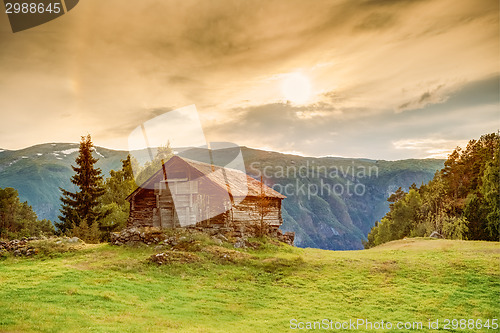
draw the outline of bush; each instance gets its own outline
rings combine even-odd
[[[81,239],[86,243],[95,244],[100,242],[101,236],[101,231],[100,233],[98,222],[93,222],[90,227],[85,219],[80,222],[80,223],[77,227],[73,222],[71,229],[67,232],[68,236],[73,237],[77,237]]]
[[[469,231],[467,218],[463,217],[449,217],[447,221],[443,226],[443,233],[445,237],[451,239],[455,239],[466,240]]]

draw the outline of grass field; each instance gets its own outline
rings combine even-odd
[[[416,239],[388,243],[370,250],[341,252],[297,248],[267,244],[258,250],[244,250],[248,255],[236,256],[228,261],[220,250],[193,252],[197,259],[193,262],[159,265],[147,262],[147,258],[157,252],[152,248],[131,248],[106,245],[86,245],[73,252],[27,258],[8,257],[0,262],[0,331],[11,332],[233,332],[275,332],[306,331],[291,328],[291,323],[320,321],[324,319],[341,322],[362,319],[372,322],[423,322],[421,332],[434,331],[427,328],[429,320],[439,320],[440,330],[451,332],[499,331],[494,329],[443,329],[443,319],[480,319],[484,321],[500,318],[500,243]],[[393,328],[390,332],[408,332],[414,330]],[[364,326],[352,331],[371,331]]]

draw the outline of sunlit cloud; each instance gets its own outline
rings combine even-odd
[[[467,140],[455,140],[437,139],[425,138],[423,139],[413,139],[401,140],[393,142],[394,148],[400,150],[411,150],[416,151],[420,155],[424,154],[425,158],[431,158],[446,159],[451,152],[457,147],[463,147],[467,144]]]
[[[283,151],[297,151],[311,155],[367,156],[381,158],[408,158],[410,153],[433,156],[446,153],[431,149],[449,149],[443,146],[418,149],[398,148],[392,143],[417,137],[438,137],[444,140],[469,139],[495,129],[491,108],[498,103],[498,92],[493,79],[498,78],[499,20],[499,4],[495,1],[484,2],[443,0],[427,1],[377,1],[319,0],[314,2],[281,0],[225,1],[210,2],[193,0],[178,2],[151,0],[136,2],[85,0],[69,15],[22,34],[12,34],[5,15],[0,15],[0,109],[0,146],[9,149],[21,148],[41,142],[78,141],[81,134],[92,133],[95,144],[126,150],[128,136],[134,128],[166,111],[195,104],[208,138]],[[301,73],[308,84],[294,85],[283,94],[283,81],[293,73]],[[463,118],[465,106],[474,117]]]

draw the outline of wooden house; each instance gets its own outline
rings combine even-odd
[[[126,198],[130,203],[130,213],[128,221],[128,227],[149,227],[170,228],[179,227],[196,228],[213,234],[218,233],[226,234],[230,236],[251,236],[265,224],[268,233],[279,233],[278,228],[282,224],[281,205],[285,196],[238,170],[216,166],[183,158],[178,156],[174,156],[162,165],[162,169],[158,171]]]

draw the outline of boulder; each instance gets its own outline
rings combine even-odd
[[[67,243],[74,244],[81,242],[83,242],[82,240],[77,237],[71,237],[73,238],[69,238],[67,241]]]
[[[444,235],[443,237],[439,232],[435,231],[433,231],[430,235],[429,237],[439,239],[444,239]]]

